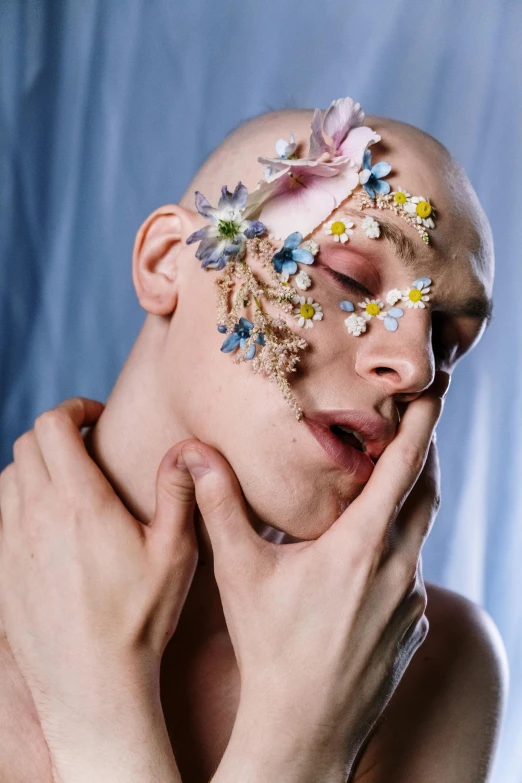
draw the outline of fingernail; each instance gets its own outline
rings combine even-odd
[[[432,387],[434,393],[442,399],[445,397],[449,389],[450,384],[451,380],[451,376],[446,372],[439,369],[436,373],[434,381]]]
[[[193,477],[200,477],[209,471],[209,466],[203,454],[199,450],[192,448],[188,448],[183,451],[178,460],[178,468],[181,459],[184,465],[183,469],[189,468],[188,469]]]

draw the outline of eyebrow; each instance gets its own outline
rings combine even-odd
[[[412,271],[415,275],[422,274],[424,261],[419,255],[417,245],[412,239],[402,228],[383,216],[379,216],[379,220],[382,236],[392,245],[395,255],[404,267]],[[451,307],[444,308],[446,313],[458,317],[466,317],[486,320],[486,329],[491,322],[493,313],[493,302],[490,298],[483,296],[469,298]],[[350,217],[361,217],[361,211],[343,205],[340,211]]]

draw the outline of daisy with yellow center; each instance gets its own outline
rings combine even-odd
[[[415,217],[418,224],[420,224],[426,228],[436,228],[433,219],[433,208],[430,202],[422,196],[417,197],[412,197],[404,207],[404,210]]]
[[[358,306],[363,309],[362,317],[367,321],[374,317],[380,318],[382,321],[386,315],[383,312],[384,308],[384,304],[378,299],[371,299],[367,298],[362,302],[358,303]]]
[[[431,279],[427,278],[420,278],[413,283],[411,288],[408,289],[403,292],[402,300],[409,309],[425,308],[425,302],[429,301],[429,296],[427,295],[430,291]]]
[[[309,328],[313,327],[313,321],[322,320],[323,316],[322,307],[318,303],[314,302],[312,297],[297,296],[293,298],[293,300],[295,306],[293,312],[294,316],[297,320],[299,327]]]
[[[325,225],[325,231],[327,235],[333,235],[334,241],[344,243],[348,241],[350,236],[353,234],[353,229],[354,223],[350,221],[348,222],[344,220],[333,220]]]
[[[399,187],[396,192],[393,193],[393,199],[395,204],[399,205],[403,205],[407,202],[410,197],[410,194],[401,188]]]

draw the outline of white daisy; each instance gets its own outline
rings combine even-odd
[[[410,197],[410,193],[406,191],[402,188],[398,186],[397,190],[392,193],[394,203],[399,206],[401,206],[406,209],[405,204],[409,201]]]
[[[426,228],[436,228],[432,216],[433,212],[433,208],[429,201],[422,196],[411,197],[408,202],[404,206],[404,210],[409,213],[415,216],[417,223],[424,226]]]
[[[344,321],[345,324],[349,333],[353,334],[354,336],[358,336],[365,332],[367,328],[366,320],[361,316],[354,313],[347,317]]]
[[[325,225],[325,232],[329,235],[333,235],[334,241],[344,243],[348,241],[350,236],[353,234],[353,229],[354,223],[350,221],[348,222],[341,219],[339,220],[333,220]]]
[[[372,216],[368,216],[363,219],[362,224],[365,234],[368,238],[377,239],[380,235],[380,225]]]
[[[383,318],[384,304],[378,299],[370,299],[367,297],[363,302],[359,302],[358,306],[364,310],[361,316],[363,318],[367,321],[374,317],[378,317]]]
[[[316,255],[320,247],[318,243],[311,239],[310,239],[303,242],[299,247],[300,249],[304,249],[309,251],[312,255]]]
[[[429,283],[425,285],[429,278],[422,278],[413,282],[412,287],[402,292],[402,300],[408,308],[425,308],[425,302],[429,301],[429,296],[427,295],[430,291]]]
[[[296,305],[293,311],[294,316],[297,320],[300,327],[309,328],[313,327],[313,321],[318,320],[322,320],[323,316],[322,308],[319,304],[314,302],[312,297],[305,298],[304,296],[297,296],[292,299]]]
[[[396,304],[402,297],[402,291],[398,289],[391,289],[386,296],[386,303],[392,306]]]
[[[298,275],[293,279],[298,288],[302,290],[306,290],[312,285],[312,281],[308,274],[303,270],[301,270]]]

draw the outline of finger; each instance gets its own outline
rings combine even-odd
[[[20,520],[20,500],[17,479],[16,469],[14,463],[10,463],[0,474],[0,517],[2,525],[2,545],[5,537],[9,536],[19,528]]]
[[[410,561],[418,557],[434,523],[441,502],[440,483],[440,468],[437,447],[432,440],[429,449],[425,465],[414,488],[406,500],[397,519],[397,537],[398,547]]]
[[[15,442],[13,446],[14,463],[18,485],[22,502],[24,503],[34,498],[40,497],[43,491],[50,483],[50,475],[42,455],[34,430],[30,430],[19,437]]]
[[[156,504],[153,518],[146,529],[151,540],[155,541],[158,547],[169,553],[173,553],[182,544],[188,544],[197,549],[197,543],[194,529],[195,489],[192,477],[181,457],[181,451],[186,441],[182,441],[171,448],[164,456],[158,468],[156,479]]]
[[[194,440],[184,445],[181,454],[194,480],[197,503],[210,537],[213,552],[215,570],[233,568],[244,557],[251,558],[255,550],[265,543],[255,532],[250,523],[240,485],[229,464],[219,452],[200,441]]]
[[[80,429],[95,423],[104,409],[103,403],[78,396],[67,400],[52,409],[41,414],[35,421],[34,429],[39,446],[53,483],[58,487],[82,488],[86,480],[98,481],[102,478],[102,474],[87,452]]]
[[[353,535],[353,526],[359,524],[364,528],[364,534],[372,539],[381,540],[384,536],[391,521],[395,520],[405,500],[419,476],[424,466],[433,431],[441,415],[443,404],[443,399],[449,385],[449,374],[437,370],[435,381],[426,391],[415,400],[409,403],[400,423],[394,440],[388,445],[376,464],[368,482],[361,493],[327,532],[334,536],[348,534]]]

